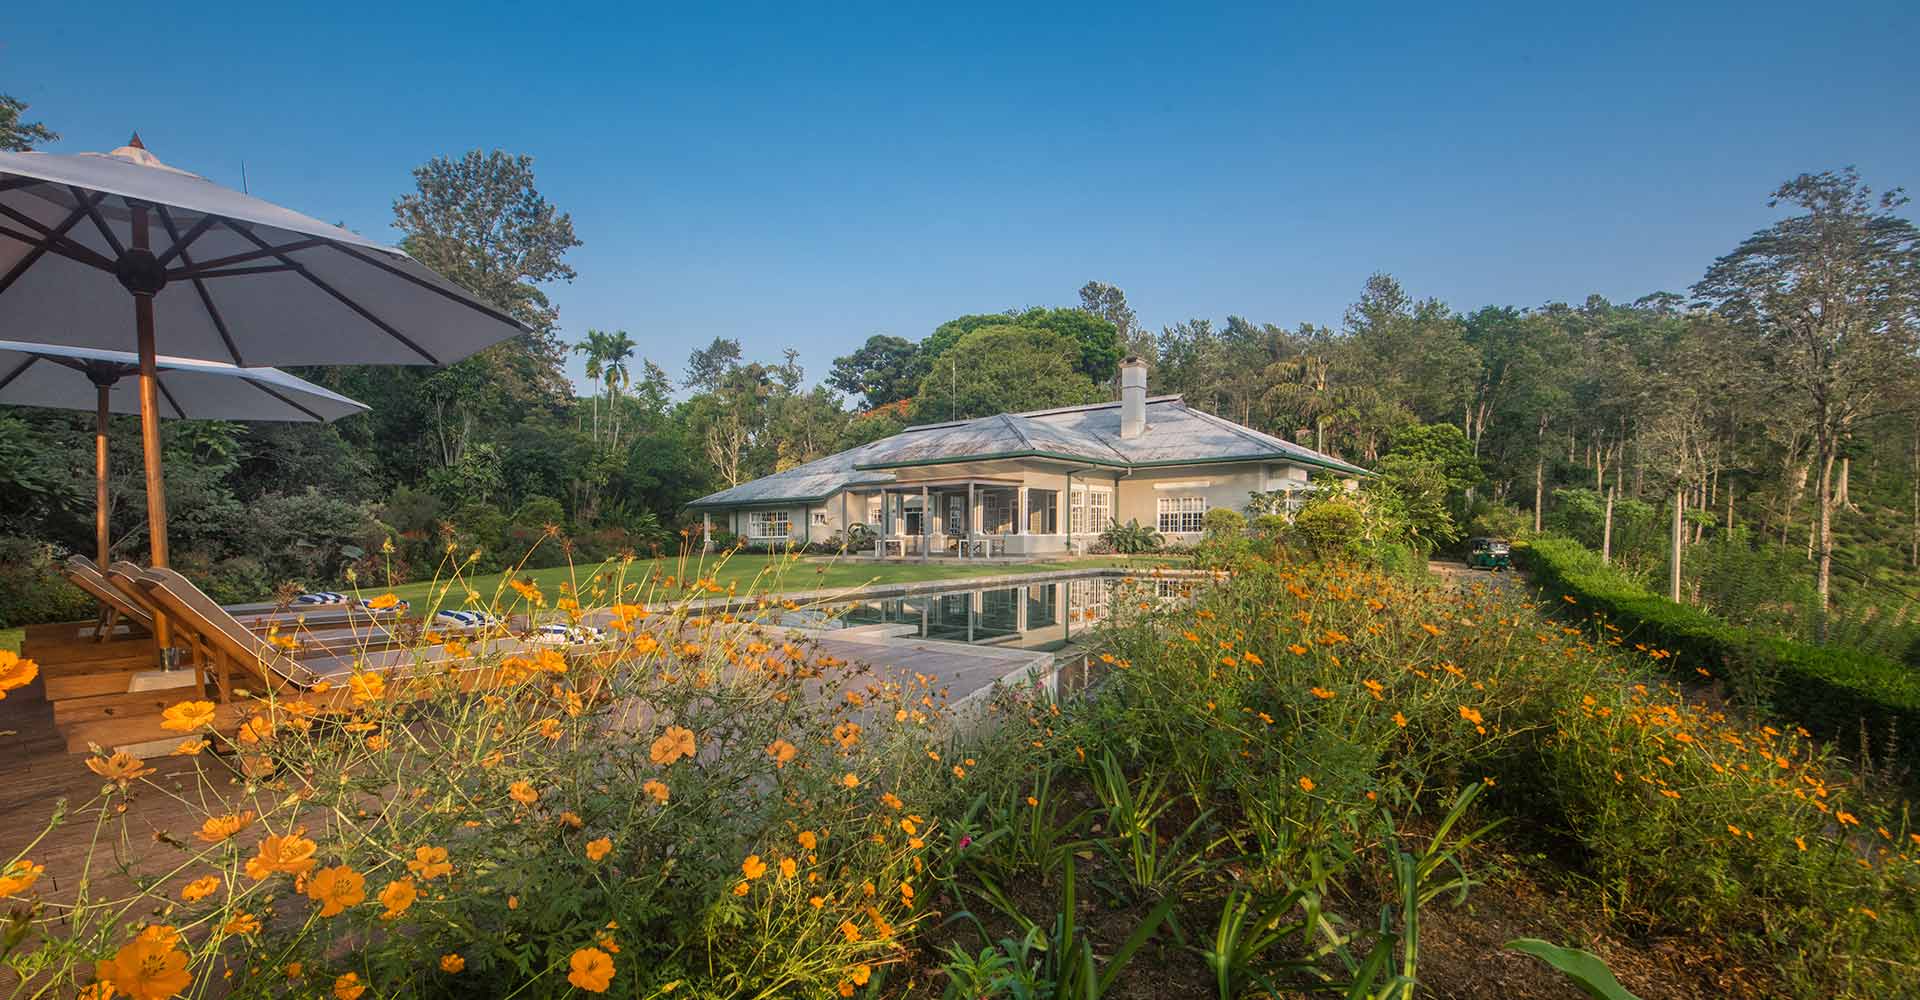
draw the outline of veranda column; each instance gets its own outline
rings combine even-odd
[[[703,511],[703,536],[702,551],[708,553],[712,552],[712,523],[711,510]]]
[[[977,514],[975,510],[975,484],[969,480],[968,487],[965,530],[966,540],[966,554],[971,557],[974,535],[974,527],[977,520]]]
[[[922,519],[919,543],[921,548],[920,561],[924,563],[929,561],[930,536],[929,531],[932,512],[930,505],[930,495],[928,486],[923,485],[921,489],[922,509]]]

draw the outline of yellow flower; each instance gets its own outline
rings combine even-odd
[[[205,739],[195,738],[182,741],[171,751],[170,756],[190,756],[198,754],[205,750],[211,743]]]
[[[520,780],[512,783],[509,789],[509,796],[515,801],[525,806],[531,807],[539,800],[539,794],[526,780]]]
[[[802,830],[796,836],[796,842],[804,849],[808,851],[813,851],[817,849],[817,838],[815,834],[812,830]]]
[[[768,869],[758,854],[748,856],[742,863],[741,867],[744,876],[750,881],[762,877]]]
[[[252,824],[256,814],[250,809],[241,813],[210,817],[204,821],[200,830],[196,832],[196,837],[205,843],[212,844],[224,841],[240,833]]]
[[[852,970],[849,976],[854,985],[859,986],[866,985],[870,978],[871,968],[866,965],[861,965]]]
[[[692,757],[697,749],[694,734],[688,729],[677,726],[668,726],[662,735],[655,740],[650,749],[650,758],[656,765],[669,766],[683,757]]]
[[[378,898],[386,910],[380,915],[382,920],[390,920],[402,914],[413,905],[419,895],[411,877],[390,882],[379,894]]]
[[[367,607],[372,610],[386,610],[398,606],[399,600],[396,594],[389,592],[371,599],[366,602]]]
[[[366,985],[360,982],[357,973],[349,972],[336,978],[333,984],[332,993],[339,1000],[357,1000],[366,990]]]
[[[255,715],[244,724],[239,732],[238,737],[241,742],[250,745],[260,743],[271,737],[274,731],[274,726],[272,721],[260,715]]]
[[[192,982],[192,976],[187,970],[188,956],[176,947],[179,937],[174,928],[166,925],[147,925],[135,939],[119,949],[112,959],[96,963],[96,980],[110,980],[116,989],[137,1000],[165,1000],[186,990]]]
[[[213,875],[208,875],[192,881],[180,890],[180,895],[183,900],[190,903],[199,901],[217,892],[221,884],[221,879]]]
[[[314,854],[318,851],[315,842],[302,836],[303,829],[297,829],[285,836],[267,836],[258,846],[258,853],[246,863],[246,871],[250,878],[259,881],[275,873],[285,873],[300,876],[310,871],[315,865]]]
[[[666,804],[669,798],[670,792],[668,786],[662,782],[650,779],[643,784],[642,789],[645,793],[653,797],[657,804]]]
[[[449,953],[441,956],[439,960],[439,968],[445,973],[456,974],[464,970],[466,963],[465,958],[457,953]]]
[[[847,942],[851,943],[861,940],[861,934],[858,928],[851,921],[843,920],[837,928]]]
[[[358,705],[363,705],[380,700],[385,694],[386,685],[382,673],[354,673],[348,685],[353,701]]]
[[[145,766],[140,758],[124,751],[116,751],[112,756],[104,759],[96,757],[89,758],[86,763],[88,768],[96,774],[125,788],[130,781],[153,772],[153,768]]]
[[[1400,712],[1396,711],[1392,717],[1397,726],[1403,728],[1407,726],[1408,722],[1407,718]]]
[[[17,896],[22,894],[35,883],[44,870],[44,865],[37,865],[25,859],[19,859],[0,870],[0,897]]]
[[[414,859],[407,862],[407,868],[423,881],[450,874],[453,866],[448,862],[448,853],[445,847],[421,846],[416,849]]]
[[[249,913],[243,911],[234,915],[222,928],[223,934],[248,936],[257,932],[262,927],[258,918]]]
[[[1459,706],[1458,709],[1460,715],[1463,719],[1477,725],[1483,725],[1484,721],[1479,711],[1467,706]]]
[[[597,948],[581,948],[573,952],[570,958],[570,971],[567,978],[572,985],[589,992],[602,993],[607,990],[615,973],[615,967],[611,956]]]
[[[797,866],[795,861],[791,858],[782,858],[779,863],[780,878],[787,879],[793,878],[797,872]]]
[[[858,776],[850,772],[843,776],[840,783],[845,787],[849,789],[857,788],[860,782]]]
[[[1298,779],[1298,784],[1304,792],[1311,793],[1316,786],[1310,777],[1303,776]]]
[[[38,668],[34,661],[22,658],[10,650],[0,650],[0,700],[4,700],[7,691],[21,688],[32,682],[38,673]]]
[[[171,706],[163,712],[161,728],[179,732],[192,732],[200,728],[214,724],[216,706],[211,701],[184,701]]]
[[[345,864],[321,869],[307,882],[306,895],[321,903],[320,917],[331,917],[343,912],[347,907],[357,905],[365,900],[364,877]]]
[[[610,838],[603,836],[587,843],[585,850],[587,857],[594,862],[599,862],[611,851],[612,843]]]

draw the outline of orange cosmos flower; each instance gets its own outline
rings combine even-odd
[[[190,756],[199,754],[207,748],[210,744],[209,740],[196,738],[182,741],[170,752],[170,756]]]
[[[749,881],[762,877],[767,872],[767,867],[758,854],[750,855],[743,861],[741,866],[743,874]]]
[[[249,936],[257,932],[261,926],[259,919],[250,913],[242,911],[234,915],[222,928],[222,932],[229,935]]]
[[[0,870],[0,897],[16,896],[24,894],[37,880],[44,870],[44,865],[37,865],[25,859],[18,859]]]
[[[793,858],[782,858],[779,863],[778,868],[782,879],[789,879],[794,877],[797,872],[797,865]]]
[[[130,781],[153,772],[153,768],[145,766],[140,758],[124,751],[116,751],[110,758],[89,758],[86,763],[88,768],[99,776],[115,783],[124,789]]]
[[[391,920],[402,914],[413,905],[419,895],[411,877],[390,882],[379,894],[378,899],[386,909],[380,916],[384,920]]]
[[[599,862],[611,851],[612,843],[610,838],[603,836],[587,843],[585,847],[586,857],[595,862]]]
[[[163,713],[161,728],[179,732],[191,732],[214,723],[216,706],[211,701],[184,701],[168,707]]]
[[[321,903],[320,917],[331,917],[343,912],[347,907],[357,905],[365,900],[364,877],[345,864],[321,869],[308,880],[306,894],[311,898]]]
[[[367,607],[372,610],[386,610],[398,606],[399,598],[392,591],[367,600]]]
[[[258,845],[258,853],[246,863],[246,871],[250,878],[259,881],[275,873],[285,873],[300,876],[310,871],[315,865],[314,854],[318,851],[315,842],[302,836],[304,827],[283,836],[268,836]]]
[[[525,806],[531,807],[539,800],[539,794],[526,780],[520,780],[512,783],[509,789],[509,796],[515,801]]]
[[[210,817],[204,821],[200,830],[194,835],[203,842],[210,844],[218,843],[233,837],[251,825],[256,817],[254,811],[248,810],[241,813]]]
[[[817,849],[817,839],[815,833],[811,830],[802,830],[796,836],[796,842],[804,849],[808,851],[813,851]]]
[[[669,787],[662,782],[650,779],[643,784],[642,791],[654,798],[657,804],[665,804],[669,801],[670,792]]]
[[[849,789],[857,788],[860,782],[858,776],[850,772],[843,776],[840,783],[845,787]]]
[[[358,705],[364,705],[380,700],[385,694],[386,687],[384,676],[378,673],[356,673],[351,678],[349,688],[353,701]]]
[[[0,700],[4,700],[7,691],[21,688],[32,682],[38,673],[38,667],[34,661],[22,658],[10,650],[0,650]]]
[[[452,974],[456,974],[464,970],[466,963],[465,958],[457,953],[448,953],[440,957],[439,964],[441,971]]]
[[[336,978],[333,984],[332,992],[336,1000],[357,1000],[366,990],[366,985],[360,982],[357,973],[349,972]]]
[[[212,895],[217,892],[221,884],[221,880],[218,876],[208,875],[192,881],[180,890],[180,895],[183,900],[190,903],[198,901]]]
[[[1304,792],[1311,793],[1316,786],[1310,777],[1303,776],[1298,779],[1298,783],[1300,787]]]
[[[446,847],[422,846],[416,849],[414,858],[407,862],[407,868],[423,881],[430,881],[434,878],[450,874],[454,868],[448,861],[448,853]]]
[[[568,980],[570,984],[588,992],[602,993],[607,990],[615,973],[615,966],[611,956],[597,948],[580,948],[570,955]]]
[[[179,937],[173,926],[149,924],[135,939],[119,949],[112,959],[96,963],[96,979],[112,982],[116,989],[137,1000],[165,1000],[186,990],[192,984],[192,976],[187,970],[188,956],[177,948]]]
[[[655,740],[650,749],[650,759],[655,763],[662,766],[669,766],[683,757],[692,757],[696,750],[695,737],[691,730],[677,726],[668,726],[660,737]]]

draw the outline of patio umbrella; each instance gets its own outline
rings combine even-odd
[[[165,503],[159,441],[158,354],[240,365],[447,364],[525,330],[521,324],[393,248],[166,165],[146,150],[135,135],[129,145],[105,154],[0,153],[0,331],[51,345],[136,352],[153,565],[167,564]]]
[[[136,377],[140,371],[138,356],[128,353],[0,341],[0,404],[96,411],[96,535],[97,565],[109,566],[108,495],[108,415],[141,413]],[[174,418],[286,422],[328,422],[368,410],[367,406],[274,368],[244,368],[229,364],[158,356],[154,360],[160,415]]]

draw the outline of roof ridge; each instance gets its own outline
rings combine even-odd
[[[1034,449],[1034,445],[1030,437],[1021,425],[1026,422],[1026,418],[1015,414],[1002,413],[997,415],[1015,434],[1022,446],[1030,450]]]

